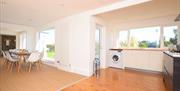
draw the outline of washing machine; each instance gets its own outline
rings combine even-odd
[[[124,69],[124,66],[122,58],[123,54],[122,56],[122,52],[115,51],[111,51],[111,54],[109,62],[109,67],[119,68]]]

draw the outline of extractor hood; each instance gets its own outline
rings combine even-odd
[[[180,14],[176,17],[175,22],[180,21]]]

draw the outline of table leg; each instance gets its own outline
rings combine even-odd
[[[18,63],[18,72],[20,72],[22,64],[24,60],[24,57],[22,56],[20,56],[20,59]]]
[[[18,70],[17,68],[18,72],[20,72],[21,64],[20,60],[18,63]]]

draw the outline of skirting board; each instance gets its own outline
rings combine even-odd
[[[126,67],[125,66],[125,70],[130,70],[142,72],[147,73],[153,74],[157,74],[162,75],[162,72],[158,71],[147,70],[134,68]]]
[[[88,77],[92,75],[89,71],[88,69],[75,67],[72,66],[71,68],[71,72],[79,74],[84,76],[88,76]]]

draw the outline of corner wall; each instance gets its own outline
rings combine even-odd
[[[43,29],[50,27],[56,28],[55,29],[56,33],[55,42],[55,49],[56,53],[55,57],[57,68],[67,71],[76,73],[87,76],[91,76],[92,74],[92,62],[91,53],[90,51],[92,50],[91,40],[91,17],[89,14],[87,14],[81,13],[83,14],[79,14],[71,16],[65,18],[48,24],[44,26],[43,25]]]

